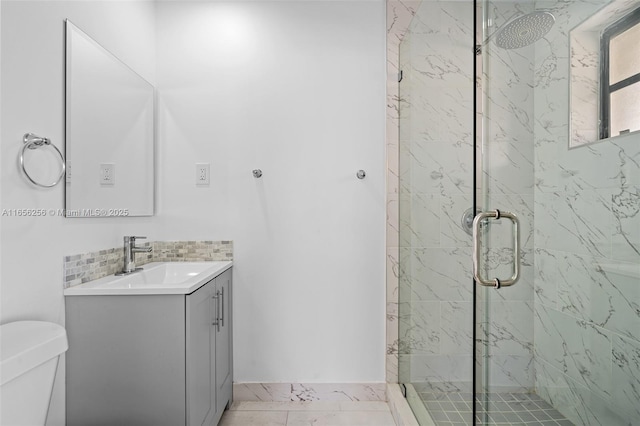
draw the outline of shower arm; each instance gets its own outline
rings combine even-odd
[[[499,29],[497,29],[487,36],[487,37],[482,43],[478,43],[475,45],[476,53],[478,53],[479,55],[481,49],[487,45],[494,37],[499,31]],[[505,26],[509,24],[517,19],[518,15],[524,15],[523,12],[515,12],[510,18],[506,20],[504,25],[502,26]],[[483,26],[483,30],[485,28],[484,24]],[[491,18],[488,19],[491,20]],[[489,27],[488,25],[487,28]]]

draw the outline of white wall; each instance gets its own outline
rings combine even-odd
[[[1,43],[1,110],[2,114],[1,145],[1,173],[2,209],[40,208],[61,210],[64,206],[63,184],[50,189],[39,189],[30,185],[18,170],[17,160],[23,133],[32,132],[48,137],[62,150],[64,145],[64,19],[68,18],[149,80],[155,83],[155,37],[154,4],[149,2],[1,1]],[[34,218],[2,216],[1,221],[1,245],[2,253],[0,323],[24,319],[44,320],[64,323],[63,279],[63,256],[121,245],[122,235],[137,234],[153,236],[152,229],[153,218],[101,219],[68,219],[53,216]],[[61,362],[48,424],[64,425],[64,366]]]
[[[124,234],[142,234],[154,239],[232,239],[235,243],[235,380],[242,382],[384,382],[384,203],[385,33],[383,1],[331,2],[105,2],[2,1],[1,8],[1,170],[2,208],[63,208],[63,186],[47,190],[31,187],[18,170],[17,158],[25,131],[47,136],[62,149],[64,138],[64,18],[68,18],[159,88],[159,165],[158,216],[146,218],[82,219],[1,217],[2,288],[0,323],[31,318],[63,323],[62,260],[64,255],[118,246]],[[64,382],[56,381],[48,425],[64,424]],[[195,162],[211,162],[211,186],[195,188]],[[253,168],[262,168],[265,177],[257,181],[250,175]],[[359,168],[367,171],[367,179],[360,181],[354,176]]]
[[[158,70],[160,141],[160,167],[159,234],[163,239],[186,238],[234,239],[235,247],[234,342],[235,380],[241,382],[384,382],[384,173],[385,39],[384,2],[179,2],[158,3]],[[211,162],[211,185],[207,188],[195,188],[195,162]],[[264,173],[263,179],[253,179],[251,171],[259,167]],[[368,177],[361,181],[355,177],[357,169],[365,169]]]

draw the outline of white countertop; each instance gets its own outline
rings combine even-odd
[[[232,267],[232,261],[213,261],[209,262],[154,262],[142,266],[143,271],[124,276],[117,276],[113,275],[71,287],[64,290],[64,296],[111,295],[141,295],[164,294],[189,294],[195,291],[209,281]]]

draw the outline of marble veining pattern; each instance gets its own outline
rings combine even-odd
[[[384,402],[374,402],[235,402],[228,411],[225,411],[220,422],[220,426],[245,426],[252,425],[275,426],[300,426],[305,425],[328,426],[396,426],[395,421],[389,406]]]
[[[472,288],[470,257],[471,238],[461,227],[461,215],[472,205],[473,162],[471,154],[474,146],[472,137],[473,91],[472,59],[469,55],[473,8],[462,3],[442,2],[422,2],[400,46],[400,67],[403,71],[399,100],[400,148],[399,188],[400,194],[399,321],[398,352],[400,356],[400,381],[405,382],[426,382],[437,388],[458,388],[469,382],[471,369],[470,347],[472,334],[471,307]]]
[[[508,52],[489,47],[491,73],[485,76],[487,131],[492,144],[486,151],[490,172],[485,175],[489,196],[494,204],[516,206],[523,220],[523,285],[491,294],[491,322],[483,326],[493,353],[489,358],[492,384],[525,391],[535,385],[541,395],[576,424],[636,424],[640,418],[631,401],[638,402],[638,332],[640,325],[640,275],[615,273],[615,266],[627,270],[640,262],[640,135],[629,135],[604,143],[569,150],[569,97],[570,67],[569,31],[604,5],[600,0],[535,2],[535,8],[549,10],[556,16],[556,24],[541,41],[523,50]],[[442,318],[451,318],[469,299],[470,292],[464,284],[467,241],[457,223],[459,206],[469,204],[471,164],[465,162],[465,149],[470,132],[464,127],[470,110],[460,86],[467,77],[455,44],[445,44],[446,35],[470,34],[464,11],[453,12],[437,2],[414,10],[416,16],[397,51],[401,58],[419,54],[420,45],[429,46],[430,52],[405,68],[405,78],[416,90],[402,90],[391,112],[394,127],[400,123],[399,154],[400,164],[389,192],[401,194],[395,201],[402,212],[398,223],[389,214],[392,231],[399,230],[400,255],[393,254],[394,278],[400,279],[399,296],[408,304],[395,307],[388,319],[400,319],[409,333],[389,342],[388,353],[401,353],[400,376],[444,391],[463,387],[470,376],[470,357],[455,352],[463,348],[464,330],[453,325],[442,327]],[[500,273],[508,265],[509,249],[501,249],[506,226],[496,227],[498,237],[492,235],[492,250],[486,252],[490,269]],[[517,13],[532,11],[534,5],[496,2],[490,6],[497,28]],[[595,62],[585,43],[574,48],[580,66],[589,69]],[[593,92],[593,85],[582,79],[582,94]],[[403,306],[418,317],[418,321],[402,317]],[[426,321],[422,308],[442,316]],[[632,2],[626,0],[611,9],[617,13]],[[414,224],[413,217],[430,217],[429,223]],[[443,57],[438,43],[449,48],[449,57]],[[420,96],[420,91],[430,93],[432,98]],[[407,281],[405,273],[416,277]],[[438,158],[438,151],[449,153]]]
[[[535,101],[535,256],[534,260],[535,294],[535,381],[538,393],[576,424],[627,425],[640,423],[639,392],[640,365],[637,359],[637,349],[640,345],[640,278],[639,257],[640,225],[638,199],[640,183],[640,134],[631,134],[569,150],[569,144],[592,143],[595,139],[597,84],[597,34],[607,22],[613,22],[638,3],[628,0],[609,2],[589,1],[537,2],[537,7],[547,9],[556,16],[556,24],[543,40],[536,44],[534,97]],[[571,119],[566,112],[570,106],[566,99],[571,82]]]
[[[317,383],[310,384],[298,383],[233,383],[234,401],[286,402],[290,401],[301,402],[324,401],[386,401],[386,383],[373,383],[359,384],[355,383],[343,384]]]
[[[398,197],[399,187],[399,119],[401,100],[399,96],[399,88],[398,77],[400,69],[399,63],[400,57],[400,45],[406,34],[408,28],[420,5],[422,0],[387,0],[386,5],[387,15],[387,93],[386,136],[387,170],[386,176],[387,184],[387,218],[386,229],[387,265],[386,284],[387,288],[386,313],[386,381],[390,383],[398,383],[398,273],[399,221],[398,209],[399,201]]]

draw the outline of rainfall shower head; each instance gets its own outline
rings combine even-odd
[[[506,49],[514,49],[523,47],[531,44],[539,40],[547,34],[555,22],[555,18],[553,14],[545,11],[535,11],[512,20],[497,31],[495,38],[495,42],[498,47]]]

